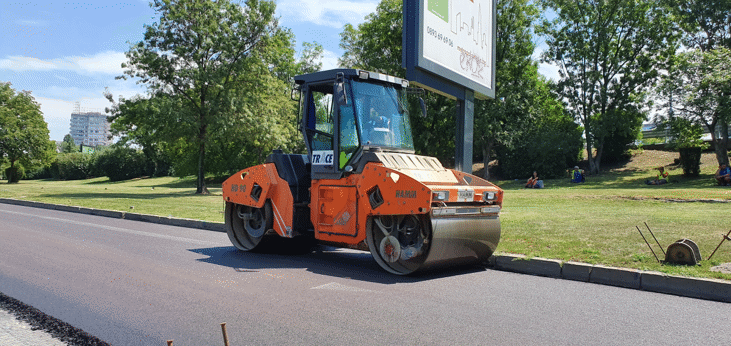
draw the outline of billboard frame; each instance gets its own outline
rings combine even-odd
[[[490,31],[491,37],[491,61],[489,61],[490,77],[489,85],[484,85],[453,71],[453,70],[430,59],[424,55],[424,42],[425,34],[422,28],[428,0],[404,0],[402,65],[406,70],[406,78],[415,83],[430,90],[454,99],[464,99],[464,89],[473,90],[476,99],[486,99],[495,97],[495,71],[497,12],[497,0],[487,0],[482,2],[492,4],[491,23]],[[453,1],[471,1],[469,0],[449,0]]]

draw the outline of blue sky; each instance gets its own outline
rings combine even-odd
[[[51,139],[60,141],[69,131],[70,115],[78,101],[82,109],[103,111],[110,103],[102,96],[106,87],[114,95],[128,98],[136,94],[145,94],[145,89],[131,80],[114,80],[124,72],[121,67],[130,44],[143,39],[143,25],[153,23],[156,17],[147,0],[109,1],[95,1],[73,2],[51,1],[5,1],[0,4],[0,82],[11,82],[14,89],[31,91],[39,105],[49,126]],[[339,34],[346,23],[360,24],[369,13],[374,12],[380,0],[277,0],[277,12],[281,26],[289,28],[294,32],[298,48],[305,42],[317,42],[324,47],[323,69],[337,67],[337,59],[342,53]]]

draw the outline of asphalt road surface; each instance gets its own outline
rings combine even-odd
[[[220,322],[226,322],[231,345],[383,345],[661,345],[666,344],[731,345],[730,304],[721,303],[586,283],[516,274],[473,267],[456,269],[412,277],[398,277],[382,271],[367,253],[319,246],[309,253],[245,253],[237,251],[223,233],[0,204],[0,291],[114,345],[166,345],[165,340],[174,340],[174,345],[223,345]]]

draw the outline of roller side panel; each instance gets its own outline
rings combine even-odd
[[[279,177],[274,164],[268,163],[244,169],[229,178],[222,184],[223,196],[224,201],[240,205],[250,206],[256,208],[262,208],[267,200],[271,201],[273,228],[280,236],[289,238],[293,237],[293,213],[294,209],[292,193],[287,182]]]

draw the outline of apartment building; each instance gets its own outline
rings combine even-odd
[[[111,144],[110,135],[110,126],[105,115],[100,112],[84,112],[77,109],[71,114],[70,129],[70,133],[76,145],[94,146]]]

